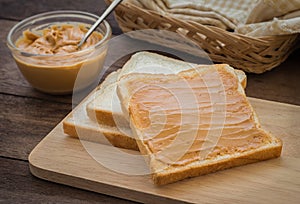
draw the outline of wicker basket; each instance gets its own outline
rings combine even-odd
[[[236,68],[241,69],[247,72],[256,73],[262,73],[275,67],[282,63],[294,49],[295,45],[299,38],[299,34],[276,36],[270,36],[255,38],[231,32],[212,26],[207,26],[191,21],[184,21],[167,16],[163,16],[154,11],[146,10],[129,3],[122,3],[115,9],[115,16],[118,23],[123,32],[127,32],[135,30],[150,29],[169,30],[167,31],[179,32],[184,30],[185,37],[197,43],[209,56],[214,62],[222,63],[226,63]],[[107,4],[110,4],[112,0],[105,0]]]

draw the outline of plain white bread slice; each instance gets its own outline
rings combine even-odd
[[[99,89],[103,90],[108,86],[116,82],[121,71],[120,69],[117,70],[108,74],[105,79],[97,88],[97,90],[101,90]]]
[[[106,87],[103,91],[98,93],[95,98],[94,100],[87,104],[86,109],[88,115],[90,119],[94,121],[98,121],[99,124],[101,124],[109,126],[114,127],[118,125],[121,128],[129,128],[129,125],[124,116],[120,107],[118,98],[114,95],[116,92],[116,83],[114,83],[107,86]]]
[[[122,148],[129,149],[138,150],[138,148],[135,140],[132,136],[127,134],[130,130],[121,131],[116,127],[103,125],[96,122],[90,119],[87,114],[86,109],[86,105],[89,103],[107,87],[108,87],[117,80],[117,77],[120,71],[119,69],[118,71],[110,73],[106,78],[96,90],[96,91],[89,96],[80,104],[74,109],[72,113],[67,116],[63,121],[63,125],[64,133],[72,137],[79,138],[83,140],[91,141],[104,144],[108,144],[108,142],[114,146]]]
[[[118,84],[117,92],[121,102],[124,114],[127,114],[130,120],[130,126],[137,141],[140,150],[148,162],[152,173],[152,177],[155,184],[160,185],[167,184],[187,178],[198,176],[233,167],[264,160],[279,157],[281,153],[282,145],[281,141],[265,131],[261,128],[253,109],[247,99],[244,90],[238,80],[234,70],[227,65],[218,65],[205,68],[192,70],[182,72],[177,75],[139,74],[130,74],[122,77]],[[196,156],[187,163],[185,159],[186,153],[173,163],[171,156],[175,152],[170,152],[162,157],[159,152],[169,148],[179,150],[186,144],[190,137],[184,133],[189,131],[190,123],[185,123],[184,127],[179,123],[181,118],[175,110],[173,106],[169,107],[169,99],[164,94],[157,98],[152,97],[151,90],[156,92],[162,87],[171,87],[168,93],[182,88],[176,85],[181,80],[191,80],[192,84],[196,85],[194,90],[201,90],[194,81],[200,82],[203,75],[210,76],[215,72],[219,73],[222,78],[225,87],[229,87],[226,92],[226,97],[233,98],[233,102],[227,105],[236,105],[232,112],[224,112],[228,114],[229,121],[236,116],[238,117],[246,115],[242,111],[247,111],[246,118],[247,116],[250,126],[243,126],[241,121],[225,123],[226,129],[222,129],[221,137],[217,141],[224,141],[228,135],[235,134],[230,143],[227,142],[225,146],[214,146],[205,157]],[[168,123],[162,124],[164,128],[156,133],[156,125],[162,122],[157,118],[150,120],[150,109],[159,106],[164,108],[154,112],[154,116],[162,116],[166,113],[171,114],[176,114],[169,121],[173,124]],[[178,140],[182,142],[170,147],[163,139],[176,135],[178,130],[183,132],[185,137]],[[180,113],[194,113],[187,105],[184,109],[179,109]],[[203,92],[196,92],[195,92],[198,97],[203,99]],[[197,122],[193,122],[199,129],[204,128]],[[151,143],[152,138],[159,137],[157,142]],[[213,81],[207,86],[216,87]],[[232,133],[232,125],[238,133]],[[201,102],[199,106],[200,111],[208,111],[201,108]],[[198,155],[198,152],[192,152],[192,155]],[[185,94],[183,89],[178,93]],[[194,139],[191,144],[197,144]],[[158,152],[153,152],[153,149],[158,149]],[[180,128],[177,128],[176,124],[180,124]],[[242,143],[235,143],[241,139]],[[224,130],[229,132],[223,134]],[[220,105],[224,102],[219,101]],[[201,123],[202,126],[207,123]]]
[[[93,121],[87,116],[85,107],[86,103],[78,105],[77,113],[75,113],[76,117],[72,114],[68,116],[64,119],[63,124],[64,133],[70,136],[75,138],[79,138],[82,140],[90,141],[103,144],[110,144],[117,147],[139,151],[137,144],[134,138],[122,132],[116,127],[107,126],[98,124],[97,122]]]
[[[193,68],[197,66],[197,64],[190,63],[180,60],[164,56],[159,54],[143,51],[135,54],[128,60],[122,68],[118,78],[119,79],[123,76],[132,73],[140,73],[161,74],[176,74],[182,71],[187,70]]]
[[[123,67],[119,72],[118,76],[112,76],[115,81],[111,81],[110,85],[98,94],[96,98],[90,102],[87,106],[87,112],[90,118],[94,121],[98,121],[99,124],[110,126],[118,126],[122,128],[130,128],[128,123],[122,112],[119,100],[116,94],[116,88],[117,86],[116,81],[123,76],[132,73],[139,73],[162,74],[176,74],[182,71],[192,69],[196,67],[203,67],[195,64],[189,63],[179,60],[157,54],[148,52],[140,52],[133,55],[130,59]],[[244,72],[239,70],[235,70],[236,75],[238,76],[239,80],[243,87],[246,87],[246,76]]]

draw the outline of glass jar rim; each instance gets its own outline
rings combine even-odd
[[[34,15],[24,19],[12,27],[9,32],[7,38],[7,44],[10,49],[20,53],[25,56],[31,57],[30,56],[46,57],[57,56],[55,57],[63,56],[67,56],[71,54],[82,54],[86,52],[88,52],[96,48],[101,45],[110,38],[111,34],[111,28],[109,24],[105,19],[100,25],[102,24],[105,26],[106,30],[104,35],[102,39],[94,45],[82,50],[70,53],[60,54],[38,54],[21,51],[23,50],[17,47],[16,47],[15,43],[11,39],[13,34],[21,25],[33,22],[38,19],[41,19],[57,15],[63,15],[65,16],[69,14],[70,15],[78,15],[78,17],[83,16],[88,17],[95,18],[95,21],[100,17],[96,15],[88,12],[71,10],[57,10],[59,11],[54,11],[46,12]]]

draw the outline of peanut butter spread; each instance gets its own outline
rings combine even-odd
[[[88,29],[83,25],[76,26],[74,25],[70,25],[64,24],[66,25],[54,26],[42,30],[41,33],[35,33],[28,30],[24,31],[22,37],[17,40],[16,46],[21,49],[25,52],[36,54],[61,54],[70,53],[85,49],[89,47],[98,43],[103,37],[100,33],[94,32],[79,49],[77,45],[84,36]]]
[[[215,158],[223,155],[238,153],[257,148],[271,141],[268,135],[260,127],[256,120],[252,109],[236,76],[227,70],[217,66],[214,68],[208,69],[204,72],[200,72],[195,74],[186,74],[184,73],[180,76],[150,78],[145,80],[135,80],[129,84],[130,90],[133,90],[129,108],[132,119],[138,128],[142,130],[143,134],[142,142],[144,143],[156,159],[166,164],[177,165],[185,165],[192,162]]]

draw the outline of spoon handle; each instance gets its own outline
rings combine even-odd
[[[79,48],[87,39],[93,32],[104,19],[111,13],[118,4],[122,2],[122,0],[114,0],[101,16],[99,18],[88,31],[85,35],[81,40],[78,45]]]

